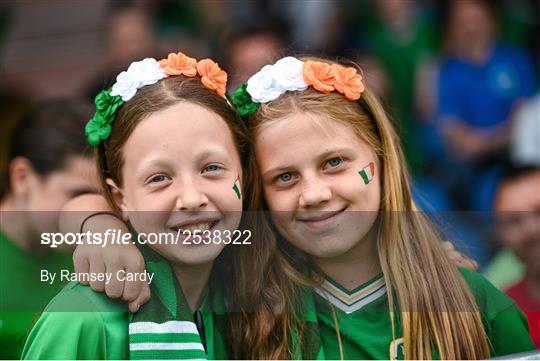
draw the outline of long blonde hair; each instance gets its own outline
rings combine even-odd
[[[380,103],[370,91],[366,90],[358,101],[350,101],[337,92],[324,94],[309,87],[306,91],[286,93],[274,101],[261,105],[248,122],[252,139],[256,140],[257,134],[263,126],[270,122],[283,119],[297,112],[319,115],[344,122],[351,125],[358,137],[367,143],[375,152],[380,163],[382,195],[377,233],[378,256],[388,291],[389,312],[391,313],[393,338],[396,338],[394,311],[399,309],[406,359],[432,359],[432,347],[436,346],[442,359],[479,359],[490,357],[488,340],[475,299],[454,263],[449,259],[441,246],[441,237],[426,217],[418,209],[411,195],[411,187],[405,160],[398,137],[390,120]],[[332,62],[315,58],[318,61]]]

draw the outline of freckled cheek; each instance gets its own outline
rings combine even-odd
[[[357,210],[376,210],[379,208],[380,196],[380,188],[375,178],[370,183],[366,185],[358,174],[350,174],[340,179],[333,186],[335,195],[339,196],[352,202]]]
[[[265,197],[268,205],[271,211],[294,211],[298,206],[298,196],[294,190],[281,191],[269,190],[265,192]]]

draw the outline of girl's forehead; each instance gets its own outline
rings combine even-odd
[[[302,113],[294,113],[289,116],[267,122],[260,127],[257,133],[256,143],[264,142],[269,140],[273,142],[289,142],[296,139],[300,142],[309,138],[315,138],[321,141],[327,142],[332,141],[342,141],[346,142],[352,140],[363,141],[357,136],[354,127],[344,121],[333,119],[328,116],[304,112]]]
[[[219,116],[206,108],[191,103],[183,102],[169,107],[159,112],[153,113],[139,123],[125,144],[124,151],[126,158],[142,159],[154,152],[169,153],[175,156],[184,157],[190,154],[203,151],[208,148],[217,149],[223,149],[223,152],[236,152],[232,134],[226,122]]]
[[[358,155],[364,154],[366,157],[373,158],[374,154],[370,146],[358,136],[351,125],[344,122],[312,114],[298,114],[293,115],[289,118],[285,118],[273,121],[262,127],[257,135],[255,147],[257,157],[262,166],[277,162],[292,161],[300,159],[314,158],[329,152],[338,152],[347,150]]]

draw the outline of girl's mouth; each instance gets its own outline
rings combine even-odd
[[[317,214],[311,216],[305,217],[299,217],[298,220],[299,221],[306,225],[310,228],[318,230],[333,226],[336,219],[338,219],[341,214],[345,211],[347,207],[343,208],[343,209],[335,211],[322,211]]]
[[[219,222],[219,219],[209,220],[211,219],[205,219],[207,220],[201,219],[203,220],[191,220],[168,228],[174,232],[179,232],[189,234],[194,234],[195,232],[201,234],[207,231],[212,231]]]

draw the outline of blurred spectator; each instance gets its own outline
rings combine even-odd
[[[540,165],[529,167],[521,167],[508,169],[496,193],[495,206],[497,213],[497,229],[504,247],[516,255],[525,267],[524,276],[507,290],[507,294],[513,298],[517,304],[526,314],[528,318],[531,335],[536,346],[540,348]],[[514,270],[507,265],[504,269],[492,269],[491,277],[497,277],[497,273],[506,276]]]
[[[299,0],[285,1],[275,0],[271,2],[276,13],[280,13],[290,26],[292,46],[298,51],[314,54],[320,53],[333,54],[340,50],[335,47],[341,45],[340,41],[343,30],[344,22],[342,18],[341,6],[341,2],[330,0],[306,1]]]
[[[6,180],[1,177],[3,173],[7,172],[8,160],[8,149],[10,136],[17,123],[20,119],[30,108],[31,103],[29,95],[24,94],[24,91],[18,89],[12,84],[7,85],[3,83],[0,89],[0,171],[0,191],[5,185],[1,184]]]
[[[108,22],[108,32],[106,35],[106,48],[110,63],[114,65],[122,65],[127,64],[135,59],[139,59],[151,55],[155,49],[154,44],[155,38],[153,24],[149,15],[139,8],[134,7],[124,9],[112,15]]]
[[[2,214],[0,222],[0,295],[0,359],[18,359],[26,336],[32,321],[48,302],[62,287],[61,281],[50,285],[40,281],[40,269],[47,269],[50,273],[72,268],[71,254],[52,251],[48,246],[40,245],[41,232],[58,232],[58,212],[66,201],[81,193],[96,192],[99,188],[96,171],[84,135],[84,124],[92,116],[92,107],[88,103],[74,100],[49,101],[36,107],[19,122],[12,136],[9,154],[9,171],[6,177],[6,187],[0,191],[0,210]]]
[[[451,186],[462,202],[462,206],[469,209],[489,209],[489,194],[481,199],[474,198],[471,194],[479,194],[480,190],[486,190],[496,184],[497,173],[495,169],[504,155],[509,142],[510,124],[521,101],[534,93],[536,86],[534,69],[530,58],[521,50],[504,45],[497,40],[494,10],[490,2],[479,0],[452,1],[450,6],[446,31],[447,54],[442,63],[439,77],[438,116],[439,125],[444,139],[447,145],[450,159],[455,162],[452,171],[454,175]]]
[[[284,45],[282,40],[271,27],[255,26],[246,27],[236,30],[224,41],[223,49],[224,57],[224,66],[227,70],[229,75],[228,80],[229,93],[233,91],[242,83],[262,68],[264,65],[274,63],[284,52]]]
[[[372,54],[382,65],[388,76],[391,91],[390,95],[392,115],[400,132],[406,155],[413,172],[418,173],[421,169],[421,155],[418,149],[418,143],[414,96],[417,92],[418,71],[423,64],[434,58],[437,46],[438,36],[433,22],[426,13],[422,13],[417,2],[397,0],[387,0],[374,2],[376,17],[371,17],[367,23],[365,43]]]
[[[134,6],[116,10],[107,21],[103,54],[106,56],[102,69],[92,79],[86,91],[88,98],[93,100],[96,95],[103,89],[112,85],[118,73],[125,69],[131,62],[142,59],[146,57],[159,57],[157,43],[154,31],[154,26],[151,15],[143,8]]]

